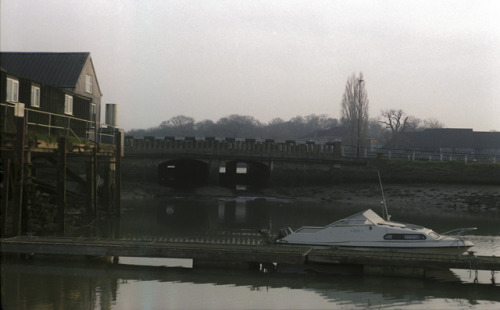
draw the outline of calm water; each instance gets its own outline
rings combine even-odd
[[[453,270],[437,272],[427,279],[415,279],[345,274],[267,273],[237,269],[191,269],[191,260],[122,258],[119,264],[114,265],[88,260],[63,261],[59,258],[37,258],[31,261],[11,260],[2,263],[2,309],[253,309],[257,308],[272,309],[396,309],[400,308],[419,309],[429,308],[440,309],[500,309],[500,272],[479,271],[477,275],[478,283],[474,283],[477,274],[468,270]],[[239,197],[235,199],[199,198],[180,198],[124,204],[124,213],[120,221],[110,221],[91,228],[72,230],[70,235],[160,240],[208,240],[212,242],[254,242],[257,230],[269,226],[274,230],[288,226],[295,228],[305,225],[323,225],[365,209],[354,202],[348,205],[316,204],[248,197]],[[476,244],[473,250],[482,255],[500,255],[500,216],[498,212],[457,214],[444,209],[412,210],[389,208],[394,220],[424,225],[441,232],[460,227],[478,226],[476,233],[466,237]]]

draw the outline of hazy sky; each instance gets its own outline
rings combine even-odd
[[[449,127],[471,128],[484,131],[500,129],[500,0],[443,1],[367,1],[219,0],[179,1],[45,0],[0,0],[0,49],[4,51],[91,52],[99,83],[104,94],[103,102],[119,103],[119,126],[127,129],[152,127],[179,114],[194,117],[197,122],[206,119],[216,120],[231,114],[250,115],[265,123],[276,117],[288,120],[296,115],[327,114],[331,117],[340,118],[340,103],[347,78],[355,72],[363,72],[370,104],[369,109],[370,117],[377,117],[383,109],[400,109],[421,119],[436,118]]]

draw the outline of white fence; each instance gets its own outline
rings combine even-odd
[[[397,159],[427,161],[461,161],[466,163],[471,162],[482,162],[497,163],[497,159],[500,158],[500,150],[491,153],[469,152],[430,151],[426,151],[413,149],[403,149],[361,148],[359,154],[359,158],[374,158]],[[353,158],[358,157],[357,146],[342,145],[342,157]]]

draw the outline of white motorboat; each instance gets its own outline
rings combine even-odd
[[[390,216],[385,220],[369,208],[368,210],[353,215],[322,227],[305,226],[295,231],[288,228],[280,232],[280,238],[276,242],[282,244],[291,244],[308,245],[320,247],[334,247],[350,249],[395,251],[400,252],[423,253],[460,254],[473,246],[472,242],[465,240],[460,236],[463,232],[477,228],[470,228],[457,229],[441,235],[431,229],[411,224],[407,224],[390,221]]]

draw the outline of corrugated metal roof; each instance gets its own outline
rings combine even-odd
[[[38,52],[34,53],[20,52],[0,52],[0,67],[4,68],[7,72],[19,77],[26,78],[41,83],[63,88],[74,88],[86,62],[90,54],[89,52],[75,53],[43,53]]]

